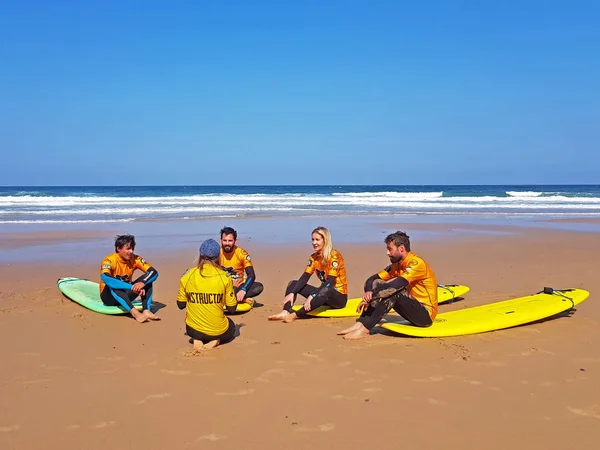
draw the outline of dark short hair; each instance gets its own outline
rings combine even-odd
[[[397,231],[389,235],[385,238],[384,242],[387,244],[393,242],[398,247],[403,244],[406,250],[406,251],[410,252],[410,241],[409,237],[405,232],[401,231]]]
[[[126,234],[124,235],[120,235],[116,236],[115,243],[115,251],[116,251],[122,248],[127,244],[130,244],[131,248],[135,249],[136,242],[134,236],[130,234]]]
[[[225,227],[220,230],[220,236],[222,239],[223,235],[233,235],[235,240],[237,240],[237,231],[231,227]]]

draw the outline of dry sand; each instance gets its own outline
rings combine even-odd
[[[195,250],[146,254],[140,241],[137,249],[161,272],[155,288],[155,301],[167,305],[159,311],[162,322],[138,324],[128,317],[98,315],[64,298],[56,287],[56,279],[67,275],[98,279],[98,260],[85,265],[56,262],[2,265],[0,279],[0,338],[3,360],[0,384],[0,449],[225,449],[384,448],[503,449],[509,447],[535,449],[597,449],[600,436],[600,307],[595,297],[600,245],[597,234],[529,229],[516,234],[462,236],[437,242],[413,242],[413,250],[432,264],[440,283],[468,284],[472,291],[462,301],[439,307],[443,312],[535,293],[547,285],[556,288],[580,287],[592,293],[571,315],[494,333],[443,339],[415,339],[376,334],[360,342],[343,341],[335,332],[353,323],[354,319],[313,319],[287,324],[267,322],[266,317],[279,309],[287,281],[300,275],[311,249],[309,245],[261,246],[252,242],[240,242],[252,255],[258,278],[267,288],[258,299],[265,306],[232,318],[240,325],[240,336],[233,342],[199,357],[184,356],[191,347],[184,335],[184,313],[175,306],[178,280],[195,256]],[[337,245],[347,262],[350,297],[360,296],[364,279],[387,265],[384,245]],[[24,252],[31,237],[13,236],[1,243],[11,249],[21,243]]]

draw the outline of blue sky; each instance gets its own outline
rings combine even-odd
[[[279,184],[391,184],[600,183],[600,6],[593,1],[421,1],[225,1],[25,1],[3,1],[0,7],[0,122],[0,185]]]

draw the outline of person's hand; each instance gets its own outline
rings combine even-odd
[[[307,312],[311,310],[311,302],[313,298],[313,297],[311,294],[307,299],[304,304],[304,308]]]
[[[237,288],[241,287],[243,283],[243,280],[239,278],[238,279],[234,279],[233,282],[234,287]]]
[[[363,299],[359,304],[357,307],[356,312],[362,314],[363,311],[368,307],[369,303],[369,302]]]
[[[373,292],[372,291],[368,291],[364,293],[363,298],[362,296],[363,301],[368,303],[372,300],[373,294]]]
[[[246,291],[243,290],[239,290],[236,295],[237,301],[239,303],[243,302],[246,296]]]
[[[138,282],[134,284],[133,285],[131,289],[134,293],[143,295],[141,292],[145,286],[143,282]]]
[[[292,292],[285,297],[283,302],[283,306],[285,306],[286,303],[288,303],[292,304],[294,300],[294,295]]]

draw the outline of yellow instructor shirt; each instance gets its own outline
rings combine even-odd
[[[217,336],[225,332],[228,327],[228,321],[224,313],[225,306],[236,306],[237,302],[234,292],[232,279],[228,277],[226,272],[206,263],[201,271],[196,267],[189,269],[181,278],[177,301],[186,303],[186,324],[196,330],[211,336]]]

